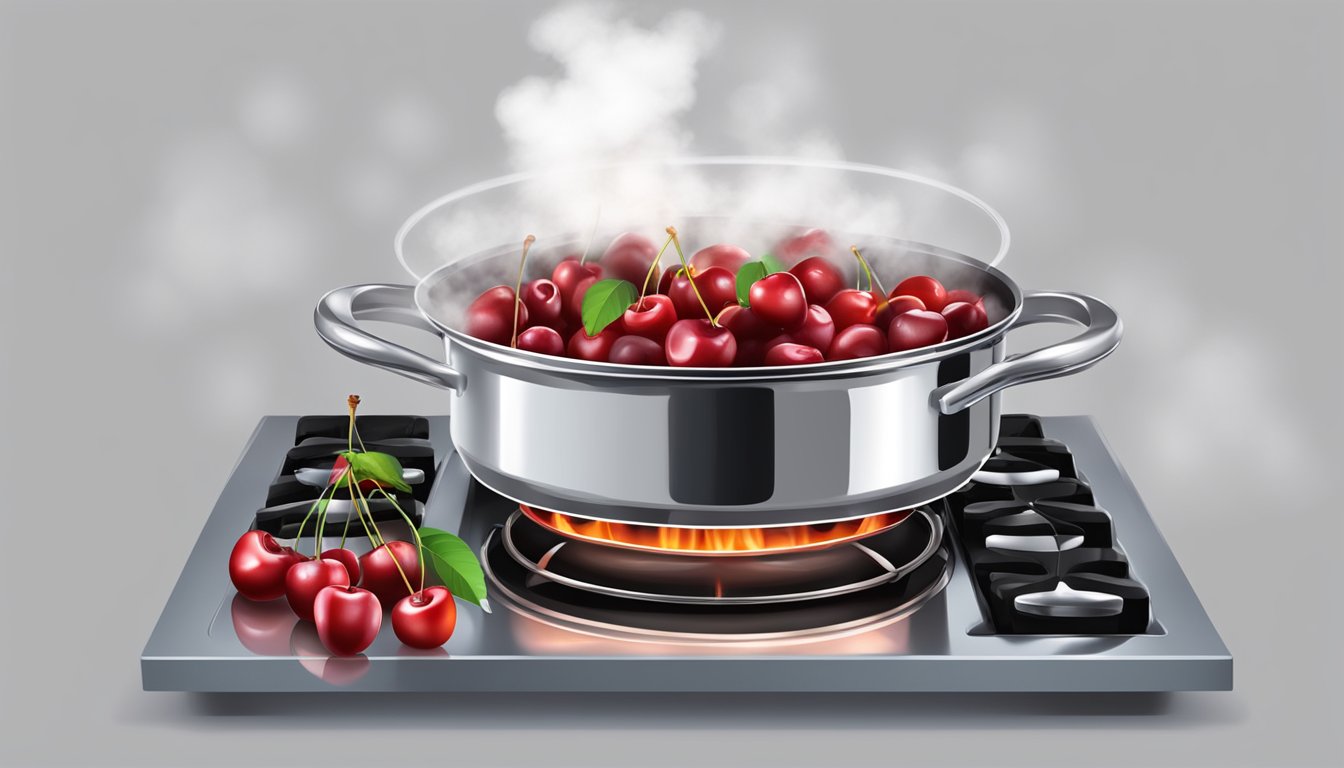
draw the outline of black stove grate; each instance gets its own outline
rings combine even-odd
[[[1063,442],[1045,438],[1039,418],[1026,415],[1003,416],[996,451],[970,484],[942,501],[962,543],[991,634],[1143,634],[1150,631],[1150,599],[1146,588],[1133,577],[1126,556],[1118,549],[1112,517],[1097,505],[1092,491]]]
[[[298,533],[300,524],[322,492],[322,488],[300,481],[295,472],[306,469],[330,471],[338,453],[347,448],[348,416],[304,416],[299,419],[295,432],[295,445],[288,450],[275,478],[268,488],[265,505],[255,513],[253,527],[283,539],[293,539]],[[429,438],[429,422],[425,417],[386,415],[357,416],[356,424],[366,450],[387,453],[396,457],[405,469],[423,472],[423,480],[412,484],[410,493],[393,490],[392,495],[418,528],[423,523],[424,505],[435,478],[434,450]],[[326,533],[344,529],[349,510],[348,493],[339,490],[327,512]],[[380,498],[369,498],[369,509],[375,522],[403,522],[401,515],[390,502]],[[352,537],[365,537],[363,526],[351,515],[348,534]],[[315,534],[314,519],[310,519],[304,531],[305,539]]]

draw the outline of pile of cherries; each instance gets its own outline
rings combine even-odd
[[[336,488],[350,488],[351,504],[362,525],[373,525],[370,535],[379,545],[360,557],[344,546],[319,552],[326,507],[317,501],[308,515],[318,514],[313,556],[304,556],[291,547],[281,545],[270,533],[252,529],[237,540],[227,564],[231,581],[243,597],[256,602],[273,601],[283,597],[299,620],[313,622],[320,641],[331,653],[342,656],[360,654],[375,640],[381,628],[384,608],[390,610],[394,633],[402,643],[417,649],[439,648],[450,639],[456,624],[456,607],[452,593],[444,586],[424,586],[424,572],[417,546],[407,541],[383,540],[371,515],[367,515],[366,493],[384,492],[377,480],[358,479],[343,456],[335,461],[324,497],[330,502]],[[358,396],[350,396],[351,436],[357,435],[353,422]],[[355,484],[366,509],[362,514],[355,498]]]
[[[723,367],[783,366],[855,359],[924,347],[976,333],[989,325],[982,296],[966,290],[948,290],[935,278],[923,275],[909,277],[884,293],[857,248],[850,248],[869,278],[868,290],[849,288],[833,260],[838,250],[826,231],[813,228],[779,243],[763,261],[788,270],[757,269],[761,276],[739,297],[739,271],[754,260],[746,250],[731,244],[710,245],[658,276],[661,250],[652,239],[632,232],[616,236],[596,263],[572,257],[560,261],[549,278],[518,281],[518,290],[502,284],[483,291],[467,309],[464,331],[478,339],[534,352],[593,361],[646,366]],[[603,278],[629,281],[636,297],[619,317],[590,336],[582,321],[587,290]],[[675,228],[668,227],[669,241],[681,252]]]

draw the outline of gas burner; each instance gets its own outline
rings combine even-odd
[[[850,542],[826,548],[738,557],[649,552],[566,538],[539,525],[521,513],[512,514],[497,538],[498,545],[535,577],[588,592],[633,600],[682,604],[735,605],[816,600],[865,590],[905,577],[934,555],[942,540],[942,520],[925,508],[904,517],[905,523],[858,542]],[[514,585],[515,592],[535,585],[538,578],[528,578],[526,585]]]
[[[1148,591],[1131,575],[1127,558],[1115,545],[1112,517],[1096,505],[1091,488],[1076,469],[1072,456],[1063,443],[1045,438],[1035,417],[1005,417],[997,452],[986,464],[987,473],[943,501],[965,548],[981,599],[988,607],[988,624],[993,633],[1005,634],[1139,634],[1158,631],[1151,619]]]
[[[887,512],[837,522],[761,527],[728,527],[708,528],[661,526],[598,520],[520,505],[520,511],[533,522],[568,539],[579,539],[602,545],[634,549],[661,554],[757,557],[770,552],[796,552],[804,550],[829,548],[841,543],[866,538],[899,525],[911,514],[910,510]]]
[[[922,512],[910,517],[909,533],[878,544],[905,563],[897,567],[875,550],[861,551],[857,543],[824,550],[747,558],[659,555],[559,538],[515,512],[503,528],[493,531],[482,549],[482,562],[494,593],[515,614],[563,629],[615,639],[673,643],[812,642],[875,627],[908,615],[940,592],[951,574],[951,555],[941,543],[942,526],[933,514]],[[838,569],[833,574],[811,574],[801,570],[815,565]]]
[[[326,485],[338,453],[347,449],[349,417],[325,416],[306,416],[299,419],[295,430],[294,445],[286,451],[284,460],[267,492],[265,504],[254,516],[253,527],[283,539],[293,539],[298,533],[302,522]],[[409,493],[391,490],[391,494],[417,527],[422,524],[424,503],[435,478],[434,448],[429,439],[429,422],[424,417],[381,415],[356,417],[365,450],[387,453],[397,457],[405,470],[404,477],[413,490]],[[354,537],[364,537],[363,526],[353,525],[346,532],[345,521],[354,519],[349,499],[334,498],[326,509],[328,532],[336,527]],[[369,497],[368,508],[375,522],[403,523],[403,519],[392,503],[380,497]],[[316,528],[310,525],[305,531],[305,536],[313,535]]]

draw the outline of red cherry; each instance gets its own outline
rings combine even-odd
[[[901,295],[893,293],[888,300],[888,304],[890,308],[890,314],[893,318],[896,316],[912,310],[927,310],[926,305],[917,297],[906,295]]]
[[[954,302],[946,305],[941,313],[946,321],[948,339],[962,338],[988,328],[988,319],[982,305],[973,303],[961,302]]]
[[[293,626],[298,622],[286,603],[278,600],[263,602],[254,602],[239,594],[234,596],[231,605],[232,626],[238,639],[249,650],[258,655],[271,656],[289,655],[289,640]]]
[[[789,270],[801,282],[809,302],[819,305],[824,305],[838,292],[844,288],[844,279],[839,269],[826,259],[815,255],[798,263]]]
[[[319,591],[314,600],[314,621],[320,641],[331,653],[339,655],[352,655],[360,653],[370,646],[381,628],[382,610],[377,597],[369,590],[348,586],[328,586]]]
[[[548,326],[535,326],[520,333],[517,342],[518,349],[554,356],[563,356],[565,352],[565,343],[559,332]]]
[[[938,312],[947,304],[947,292],[941,283],[933,277],[922,275],[910,277],[900,282],[891,293],[891,295],[907,295],[917,297],[924,303],[927,310]]]
[[[711,268],[718,267],[726,269],[730,274],[735,275],[742,265],[751,259],[751,255],[745,250],[735,245],[721,243],[709,246],[698,251],[689,259],[689,263],[697,274],[702,273]]]
[[[947,292],[946,299],[945,309],[947,305],[958,302],[963,302],[978,305],[982,311],[985,311],[983,297],[971,291],[962,289],[955,289]]]
[[[557,264],[552,273],[551,280],[558,289],[563,303],[567,302],[577,284],[585,278],[590,277],[602,278],[603,269],[600,264],[589,262],[580,264],[577,258],[572,257],[563,260]]]
[[[335,560],[342,563],[345,567],[349,575],[349,584],[358,584],[360,577],[360,568],[358,556],[352,550],[341,548],[335,548],[326,550],[321,553],[321,558]]]
[[[545,279],[535,279],[523,284],[521,292],[522,300],[526,307],[530,324],[537,326],[546,326],[557,329],[561,323],[563,303],[559,289],[553,281]]]
[[[385,606],[390,607],[403,596],[408,595],[407,580],[413,587],[419,587],[419,562],[415,545],[400,540],[387,542],[360,557],[362,580],[361,585],[375,595]]]
[[[670,329],[665,342],[666,357],[670,365],[682,367],[726,367],[732,364],[737,354],[737,344],[732,332],[723,327],[716,327],[708,319],[681,319]]]
[[[712,266],[702,270],[693,270],[695,286],[699,291],[710,314],[715,314],[725,307],[737,303],[736,280],[733,273],[722,267]],[[701,305],[691,284],[691,278],[683,274],[673,278],[667,292],[680,318],[705,318],[705,309]]]
[[[891,351],[896,352],[937,344],[946,340],[948,332],[948,323],[940,313],[927,310],[911,310],[895,317],[891,322],[888,333],[888,342]]]
[[[678,265],[664,270],[658,282],[657,293],[664,295],[670,295],[671,286],[674,279],[680,275],[684,274],[684,269]]]
[[[663,366],[667,364],[666,358],[662,344],[657,341],[640,336],[627,335],[619,338],[612,345],[608,359],[611,363],[634,365]]]
[[[576,326],[581,324],[581,311],[584,298],[588,289],[601,278],[590,275],[579,280],[572,292],[564,303],[562,310],[562,317],[566,324]]]
[[[748,339],[762,340],[775,334],[777,329],[764,322],[749,308],[737,304],[733,304],[721,310],[717,318],[718,323],[732,331],[739,344]]]
[[[822,229],[812,228],[779,243],[772,253],[785,264],[792,266],[812,257],[829,257],[836,253],[837,249],[831,237]],[[814,297],[806,282],[804,282],[809,298],[816,303],[824,303],[824,300]]]
[[[884,354],[887,350],[887,340],[875,326],[866,324],[849,326],[837,333],[827,353],[827,359],[834,361],[868,357]]]
[[[230,578],[240,594],[249,599],[257,601],[273,600],[285,595],[285,576],[289,568],[306,559],[289,547],[282,547],[268,532],[253,530],[245,533],[238,539],[231,553],[228,566]]]
[[[641,234],[627,232],[619,235],[611,241],[601,258],[601,262],[606,274],[611,277],[628,281],[638,287],[642,286],[652,263],[657,257],[658,247],[652,240]]]
[[[802,326],[790,332],[795,342],[822,350],[828,349],[835,335],[835,325],[830,315],[823,307],[813,304],[809,308]]]
[[[622,323],[625,333],[653,340],[661,344],[670,328],[679,319],[671,298],[663,295],[654,294],[645,296],[625,311],[622,317]]]
[[[515,304],[515,294],[511,287],[501,285],[488,289],[478,296],[467,308],[465,330],[468,335],[496,344],[509,345],[514,328],[513,311]],[[529,317],[526,304],[519,303],[517,329],[522,330],[526,325]]]
[[[801,326],[805,321],[808,310],[807,298],[802,284],[796,276],[788,272],[781,272],[767,275],[753,283],[749,290],[749,303],[754,313],[767,323],[783,328],[792,329]]]
[[[757,338],[736,338],[737,350],[732,364],[736,367],[757,367],[763,365],[767,345],[764,340]]]
[[[794,343],[782,343],[770,347],[763,358],[766,366],[779,366],[818,363],[825,361],[822,353],[817,349],[811,346]]]
[[[613,345],[622,335],[618,321],[606,327],[595,336],[588,336],[584,328],[578,328],[570,338],[566,348],[567,355],[572,358],[581,359],[597,362],[608,362]]]
[[[453,597],[447,588],[435,585],[416,594],[404,597],[392,608],[391,619],[394,633],[404,644],[416,648],[426,649],[440,647],[449,640],[455,628],[456,609]]]
[[[295,615],[302,620],[313,620],[313,601],[320,590],[329,586],[347,587],[351,585],[349,572],[341,561],[335,560],[320,559],[303,561],[292,566],[286,574],[286,598]]]
[[[871,293],[855,289],[845,289],[838,292],[825,304],[825,309],[831,317],[837,332],[841,331],[855,325],[875,323],[878,305]]]

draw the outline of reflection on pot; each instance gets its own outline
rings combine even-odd
[[[332,686],[344,686],[352,684],[364,676],[370,667],[370,660],[363,654],[352,656],[332,656],[322,643],[313,624],[308,622],[299,622],[294,626],[290,639],[290,651],[307,671]]]
[[[240,642],[249,650],[258,655],[269,656],[290,656],[290,637],[297,619],[284,598],[265,602],[255,602],[236,594],[230,608],[233,629]]]

